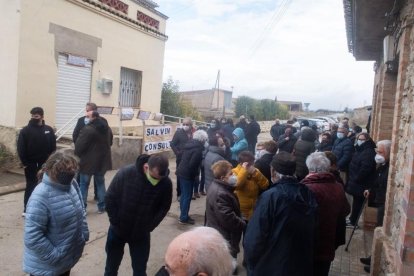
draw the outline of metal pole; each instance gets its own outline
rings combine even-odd
[[[122,109],[119,101],[119,107],[118,105],[119,112],[118,110],[119,114],[119,146],[121,146],[123,142],[122,140],[123,135],[122,122]]]
[[[368,198],[366,197],[364,200],[363,204],[357,218],[355,225],[354,224],[353,230],[347,244],[345,248],[345,252],[346,250],[348,253],[348,248],[349,246],[355,231],[358,226],[358,222],[362,213],[367,202]]]

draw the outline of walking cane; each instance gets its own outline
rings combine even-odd
[[[368,197],[365,197],[363,204],[359,213],[355,224],[352,231],[351,235],[345,248],[345,251],[348,252],[348,248],[349,246],[355,231],[358,226],[358,222],[363,211],[366,203],[367,203]]]

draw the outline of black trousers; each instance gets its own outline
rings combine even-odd
[[[329,274],[330,267],[331,263],[331,261],[314,261],[314,265],[313,272],[314,270],[313,276],[328,276]]]
[[[176,188],[177,196],[178,198],[181,194],[180,181],[178,175],[176,178]],[[181,159],[176,158],[176,172],[177,172],[179,164],[181,160]]]
[[[353,196],[352,209],[351,214],[349,218],[350,222],[354,225],[358,223],[358,216],[363,206],[364,200],[365,198],[362,196]]]
[[[26,186],[24,196],[24,212],[26,212],[26,206],[29,199],[33,191],[37,185],[38,183],[37,173],[41,168],[43,164],[44,163],[32,163],[27,165],[24,169],[25,176],[26,182]]]

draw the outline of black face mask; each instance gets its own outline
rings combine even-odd
[[[42,119],[39,119],[31,118],[30,121],[31,124],[38,124],[36,125],[40,124],[40,123]]]
[[[63,185],[70,185],[75,176],[75,173],[73,172],[59,172],[56,177],[58,182],[59,183]]]

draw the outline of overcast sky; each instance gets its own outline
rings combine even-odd
[[[345,28],[343,5],[341,0],[177,0],[155,0],[159,5],[158,10],[169,16],[166,33],[169,37],[166,46],[164,69],[164,81],[170,77],[179,82],[180,91],[208,89],[214,87],[218,70],[221,69],[220,88],[234,91],[233,97],[244,95],[259,99],[265,98],[283,100],[309,102],[311,110],[322,108],[341,110],[346,107],[353,108],[372,104],[373,62],[355,61],[354,57],[348,52]]]

